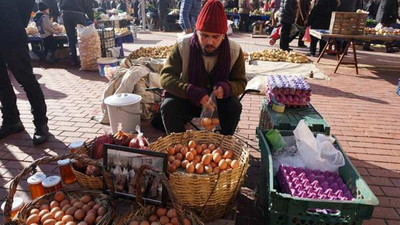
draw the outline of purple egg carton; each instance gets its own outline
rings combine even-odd
[[[291,75],[293,76],[279,75],[270,75],[268,79],[268,81],[267,85],[270,90],[277,89],[290,89],[306,91],[311,91],[310,85],[308,83],[303,76],[297,76]]]
[[[269,96],[269,103],[271,104],[272,99],[276,99],[276,101],[288,107],[303,107],[307,106],[310,101],[311,94],[311,90],[310,86],[305,79],[301,76],[291,76],[275,75],[271,75],[268,79],[266,95]]]
[[[280,165],[277,175],[277,178],[282,192],[290,194],[293,196],[297,197],[315,199],[340,200],[345,201],[350,201],[355,200],[347,186],[343,181],[337,172],[331,172],[327,171],[323,172],[319,170],[314,170],[299,168],[294,168],[291,166],[286,166]]]

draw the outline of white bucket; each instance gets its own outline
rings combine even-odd
[[[134,132],[137,125],[141,126],[140,125],[140,117],[141,109],[140,102],[143,98],[139,95],[126,93],[122,93],[120,94],[116,94],[108,97],[103,101],[107,106],[109,117],[110,124],[112,128],[112,133],[117,133],[119,125],[120,123],[122,127],[122,131],[127,132]]]
[[[116,67],[118,66],[118,62],[117,58],[108,57],[106,58],[101,58],[97,59],[98,69],[99,67],[99,72],[100,76],[104,77],[105,76],[105,72],[104,68],[107,67]]]

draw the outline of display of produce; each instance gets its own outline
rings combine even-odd
[[[121,35],[131,32],[127,29],[129,28],[123,27],[125,28],[114,28],[115,30],[115,34],[117,35]]]
[[[200,125],[206,129],[206,130],[211,131],[219,125],[219,119],[217,118],[211,118],[205,117],[200,120]]]
[[[314,170],[299,168],[294,168],[290,166],[285,166],[281,165],[277,174],[277,178],[279,182],[282,192],[290,194],[293,196],[304,198],[319,199],[350,201],[354,199],[350,191],[337,172],[331,172],[327,171],[323,172],[319,170]]]
[[[37,36],[41,36],[40,35],[35,22],[30,22],[26,28],[25,28],[27,35]]]
[[[132,59],[137,59],[141,57],[160,58],[166,58],[170,52],[172,48],[172,46],[159,46],[155,47],[142,47],[130,53],[129,58]]]
[[[267,93],[266,93],[269,97],[269,104],[271,104],[274,99],[278,102],[288,107],[303,107],[307,106],[310,101],[311,94],[311,90],[310,86],[303,76],[299,76],[270,75],[268,79],[267,88]]]
[[[289,52],[279,49],[274,49],[272,50],[266,50],[251,52],[250,55],[250,60],[272,61],[275,62],[284,62],[303,63],[308,63],[309,61],[306,55],[293,51]]]
[[[65,34],[66,30],[65,32],[65,28],[64,25],[61,25],[56,22],[53,22],[52,25],[53,29],[54,29],[61,32],[61,33]]]
[[[88,26],[85,26],[78,24],[77,28],[79,52],[81,64],[81,68],[84,70],[93,71],[98,71],[97,59],[101,57],[101,47],[100,38],[93,24]]]
[[[369,35],[373,35],[390,36],[400,36],[400,29],[395,29],[391,27],[385,27],[380,29],[374,28],[365,27],[364,30],[364,34]]]
[[[155,210],[155,212],[146,218],[134,218],[129,221],[127,221],[120,225],[165,225],[171,224],[174,225],[179,225],[178,219],[177,217],[177,213],[175,209],[169,209],[160,207]],[[185,218],[184,219],[184,225],[190,225],[192,224],[189,219]]]

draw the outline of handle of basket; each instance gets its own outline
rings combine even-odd
[[[40,158],[31,163],[28,167],[24,168],[11,182],[9,190],[9,193],[7,197],[5,206],[4,211],[5,224],[9,224],[11,221],[11,208],[13,201],[14,196],[16,192],[17,188],[18,185],[23,178],[25,176],[29,174],[33,174],[36,172],[36,168],[38,165],[45,164],[56,161],[66,159],[73,159],[78,161],[84,164],[91,165],[93,165],[101,167],[101,166],[98,162],[93,160],[89,158],[83,157],[76,154],[66,154],[68,155],[52,156],[48,156]],[[106,175],[107,176],[106,172],[104,171]]]
[[[160,180],[166,189],[171,200],[174,209],[176,210],[178,222],[181,224],[185,224],[184,223],[183,211],[181,205],[178,203],[176,195],[171,186],[168,179],[163,172],[156,168],[145,164],[140,167],[136,182],[136,186],[137,196],[136,200],[139,204],[143,205],[143,193],[141,190],[141,185],[142,177],[144,173],[145,170],[149,170],[153,172]]]

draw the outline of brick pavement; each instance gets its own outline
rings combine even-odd
[[[360,74],[356,75],[354,69],[350,66],[341,67],[338,74],[332,74],[334,66],[334,58],[324,59],[318,65],[332,80],[309,80],[313,90],[312,103],[332,127],[331,133],[335,134],[349,157],[379,199],[380,204],[374,212],[373,218],[363,224],[385,224],[389,225],[400,224],[400,97],[396,94],[400,65],[400,54],[385,54],[381,52],[359,52]],[[90,118],[100,112],[100,98],[107,81],[95,72],[85,72],[70,68],[62,63],[53,68],[34,62],[34,70],[45,94],[48,107],[49,124],[52,135],[49,142],[40,146],[32,146],[31,138],[34,128],[31,121],[30,106],[22,89],[15,84],[21,117],[27,132],[18,133],[0,141],[0,199],[4,199],[11,179],[32,161],[41,157],[66,153],[66,146],[73,140],[88,140],[111,130],[109,127],[97,123]],[[242,99],[243,109],[238,134],[248,139],[248,143],[257,148],[251,150],[251,164],[237,209],[241,215],[237,224],[260,224],[259,210],[247,210],[254,207],[254,191],[257,187],[260,161],[260,154],[257,149],[258,144],[254,134],[259,121],[259,112],[262,96],[250,95]],[[139,39],[133,44],[124,44],[125,51],[129,52],[141,46],[166,45],[173,44],[177,33],[154,33],[152,34],[139,34]],[[231,37],[239,42],[246,51],[253,51],[270,47],[266,39],[252,39],[249,34],[242,34]],[[145,135],[154,140],[163,134],[150,126],[148,121],[143,121],[142,125]],[[48,174],[58,173],[55,165],[41,165],[38,169]],[[28,199],[26,182],[22,182],[16,194]],[[4,220],[0,216],[0,224]]]

